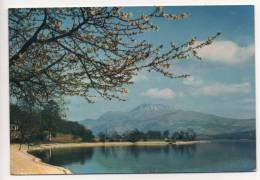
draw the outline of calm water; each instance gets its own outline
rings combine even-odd
[[[48,150],[49,151],[33,152],[32,154],[40,158],[45,162],[51,164],[64,167],[69,169],[76,174],[101,173],[151,173],[184,172],[217,172],[240,171],[254,171],[256,167],[256,157],[255,142],[230,142],[215,142],[199,144],[177,146],[173,145],[162,147],[142,147],[138,146],[128,147],[106,147],[84,148],[58,149]]]

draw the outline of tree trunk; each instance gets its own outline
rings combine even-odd
[[[48,141],[52,141],[52,134],[50,130],[49,133]]]

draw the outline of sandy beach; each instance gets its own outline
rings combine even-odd
[[[14,144],[16,145],[11,145],[11,150],[10,154],[11,162],[10,161],[11,169],[11,175],[24,175],[31,174],[35,175],[40,174],[72,174],[69,170],[62,167],[55,166],[44,163],[38,158],[32,155],[27,152],[27,146],[23,145],[21,150],[19,150],[19,145]]]
[[[118,146],[134,146],[132,145],[139,146],[165,146],[170,144],[168,142],[160,141],[150,141],[148,142],[138,142],[134,143],[128,142],[117,142],[95,143],[61,143],[43,144],[32,146],[30,146],[29,150],[28,149],[26,145],[21,146],[23,147],[19,151],[19,145],[17,144],[12,144],[11,147],[11,175],[40,174],[71,174],[73,173],[69,170],[62,167],[54,166],[43,162],[38,158],[28,153],[28,151],[49,149],[56,148],[68,148],[85,147]],[[182,141],[172,143],[172,144],[181,145],[185,145],[199,143],[205,143],[209,141],[190,141],[186,142]]]

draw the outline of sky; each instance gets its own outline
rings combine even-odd
[[[165,7],[166,12],[173,13],[187,12],[192,16],[180,21],[172,21],[157,19],[153,22],[159,26],[159,31],[146,33],[141,38],[146,40],[155,44],[169,44],[173,41],[179,44],[188,40],[195,36],[199,42],[205,40],[209,37],[214,35],[218,32],[222,33],[220,37],[211,45],[200,50],[198,54],[202,57],[202,61],[192,59],[176,64],[172,67],[172,71],[181,74],[190,74],[191,76],[186,79],[169,79],[157,73],[140,72],[134,79],[134,84],[129,89],[127,101],[120,101],[116,100],[108,101],[98,98],[94,104],[90,104],[81,97],[66,97],[65,100],[67,108],[67,119],[74,121],[83,120],[89,118],[97,118],[107,111],[128,111],[141,104],[164,104],[177,109],[190,110],[218,115],[226,117],[239,118],[255,118],[255,73],[254,50],[254,11],[253,6],[193,6],[179,7]],[[151,9],[142,7],[127,7],[124,11],[130,11],[134,13],[147,12]]]

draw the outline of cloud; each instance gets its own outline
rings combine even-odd
[[[239,46],[239,45],[232,41],[226,40],[223,40],[219,41],[215,41],[210,45],[202,48],[198,50],[198,55],[204,59],[209,61],[214,62],[222,63],[232,65],[245,63],[250,60],[254,57],[254,45],[243,46]],[[196,43],[200,43],[199,41]]]
[[[176,93],[169,88],[160,89],[156,88],[153,88],[149,89],[146,91],[140,94],[143,96],[145,96],[153,98],[169,99],[175,98],[173,97],[176,97]]]
[[[250,89],[250,84],[247,82],[242,82],[244,83],[230,84],[215,83],[199,86],[196,87],[192,94],[195,95],[215,96],[217,96],[235,94],[245,94],[249,93]]]
[[[135,82],[143,81],[148,80],[148,78],[144,72],[139,72],[137,75],[133,76],[132,81]]]
[[[203,81],[200,79],[194,77],[194,76],[190,76],[184,79],[183,80],[183,84],[191,86],[199,85],[203,84]]]
[[[248,82],[234,83],[230,83],[210,82],[206,82],[201,79],[191,76],[183,80],[183,84],[190,87],[191,88],[185,88],[189,90],[184,94],[196,95],[213,96],[217,96],[235,94],[246,94],[250,92],[250,83]]]

